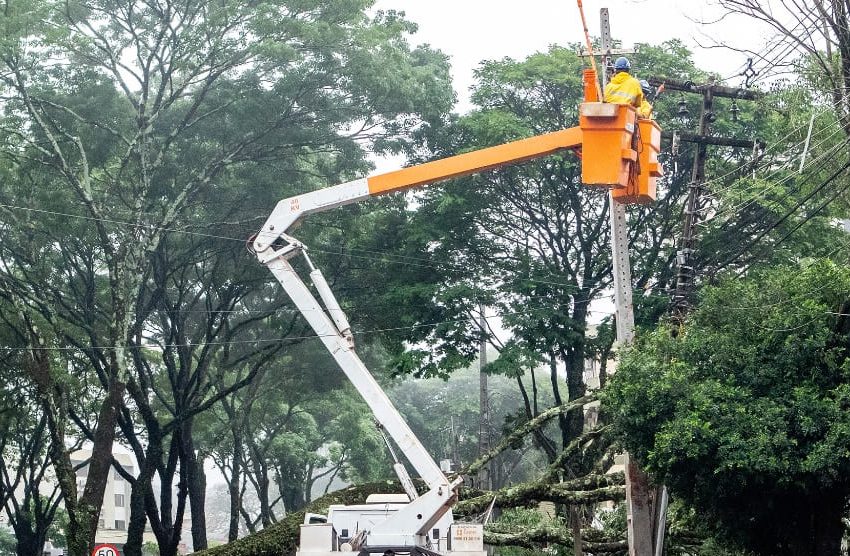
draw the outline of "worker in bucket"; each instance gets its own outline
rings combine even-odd
[[[639,81],[630,74],[630,63],[628,59],[624,57],[618,57],[614,63],[614,69],[615,73],[605,88],[604,95],[604,101],[610,103],[630,105],[637,109],[641,107],[644,97]]]
[[[644,80],[640,80],[639,82],[643,95],[643,99],[640,106],[637,111],[638,117],[644,119],[651,119],[653,111],[653,106],[648,100],[651,96],[653,92],[652,88],[648,81]]]

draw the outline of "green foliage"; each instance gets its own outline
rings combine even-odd
[[[668,525],[666,546],[669,556],[688,556],[694,554],[696,550],[702,556],[752,556],[749,552],[730,548],[723,542],[714,537],[712,528],[706,524],[704,518],[693,508],[686,505],[679,499],[673,499],[668,508],[667,521]],[[625,521],[625,511],[622,517]]]
[[[63,507],[58,507],[53,517],[53,520],[48,531],[47,537],[51,542],[54,547],[66,547],[67,543],[66,534],[67,534],[69,517],[67,512]]]
[[[824,94],[823,83],[812,82],[804,68],[799,73],[790,75],[790,79],[781,79],[772,84],[769,93],[757,101],[737,102],[740,112],[737,123],[723,116],[711,127],[714,134],[732,136],[756,137],[766,145],[755,164],[751,153],[743,149],[730,150],[723,156],[710,156],[707,173],[712,197],[709,209],[705,209],[698,265],[714,274],[718,269],[743,267],[749,264],[771,266],[797,261],[802,257],[846,257],[850,252],[844,235],[836,228],[835,218],[846,218],[848,211],[847,199],[834,198],[844,182],[840,178],[826,185],[824,181],[845,163],[846,137],[834,112],[830,94]],[[730,114],[731,100],[715,99],[715,113],[722,116]],[[813,127],[803,171],[798,170],[811,121]],[[752,247],[748,243],[764,234]]]
[[[605,197],[580,185],[579,160],[569,152],[464,178],[417,194],[413,209],[382,225],[379,241],[361,246],[371,252],[398,248],[378,269],[363,275],[367,283],[387,283],[368,313],[399,329],[382,335],[394,356],[398,373],[444,374],[466,366],[475,356],[479,334],[469,316],[482,303],[495,310],[512,334],[512,344],[501,351],[505,360],[492,368],[493,372],[521,374],[540,360],[548,362],[551,356],[566,362],[573,376],[587,342],[588,304],[610,286],[610,255]],[[576,125],[583,91],[581,76],[583,65],[572,47],[554,47],[521,60],[506,59],[486,61],[477,69],[472,99],[476,108],[467,115],[430,122],[418,131],[419,145],[407,152],[415,162],[446,156]],[[635,209],[633,237],[637,288],[653,282],[663,288],[671,280],[671,238],[679,226],[678,204],[687,190],[688,150],[678,163],[682,170],[666,179],[658,207]],[[704,78],[681,43],[672,41],[657,46],[643,45],[634,62],[640,72],[698,81]],[[673,126],[677,97],[661,96],[655,109],[664,127]],[[641,318],[653,323],[665,308],[662,300],[636,300]],[[580,391],[580,376],[571,382],[571,391]],[[590,347],[597,354],[607,350],[601,343]],[[610,343],[611,335],[601,335],[600,340]]]
[[[695,509],[704,521],[724,538],[763,554],[794,553],[803,541],[814,543],[840,535],[842,510],[850,492],[850,453],[846,448],[850,439],[850,419],[846,410],[850,394],[847,384],[850,373],[848,310],[850,306],[850,269],[824,259],[796,266],[767,270],[742,279],[729,279],[702,292],[700,306],[687,323],[684,332],[674,339],[665,327],[647,335],[625,355],[604,396],[604,410],[619,431],[623,443],[655,476]]]
[[[0,556],[17,556],[16,547],[17,542],[14,534],[12,530],[5,526],[0,526]]]
[[[169,4],[41,1],[7,2],[0,17],[0,90],[4,99],[0,117],[0,256],[5,261],[0,297],[18,304],[3,308],[3,317],[23,307],[35,314],[56,354],[56,406],[81,416],[90,437],[104,429],[102,445],[108,452],[113,429],[122,431],[141,468],[153,469],[161,485],[159,509],[146,499],[148,516],[163,508],[163,520],[150,520],[160,540],[180,533],[169,528],[183,516],[171,513],[173,485],[221,440],[192,444],[196,417],[199,430],[210,423],[199,414],[279,360],[275,372],[302,373],[303,367],[293,363],[296,340],[311,335],[300,316],[276,294],[263,289],[273,278],[244,251],[244,241],[281,198],[364,175],[370,167],[366,152],[397,151],[425,118],[439,118],[454,102],[445,56],[426,47],[412,48],[406,36],[415,27],[397,12],[370,14],[367,0],[188,1]],[[290,400],[266,403],[271,417],[295,413],[278,438],[274,423],[264,422],[251,431],[277,459],[281,473],[303,490],[305,469],[324,461],[318,450],[328,435],[343,436],[327,399],[324,408],[312,398],[304,415],[298,395],[316,384],[293,381]],[[117,384],[127,385],[127,410],[107,412],[123,422],[95,421],[104,391]],[[51,415],[67,438],[82,437],[66,414]],[[91,531],[68,532],[71,553],[91,542]],[[340,212],[335,227],[353,231],[357,211]],[[348,467],[364,476],[375,474],[365,459]],[[322,240],[331,235],[304,228],[299,238]],[[375,450],[366,435],[358,435],[364,450]],[[199,483],[189,478],[190,502]],[[85,500],[88,512],[100,504],[100,500]]]
[[[602,525],[602,530],[608,537],[615,538],[623,535],[623,532],[627,530],[627,509],[626,504],[622,503],[617,505],[612,509],[602,509],[597,511],[596,516]]]
[[[567,525],[562,519],[549,517],[534,509],[513,508],[503,511],[491,526],[494,531],[519,531],[532,529],[544,526],[553,527],[559,529],[567,529]],[[541,549],[534,549],[507,547],[499,547],[495,552],[500,556],[535,556],[541,553]],[[568,556],[572,552],[569,547],[557,545],[551,545],[545,548],[545,554],[556,556]]]

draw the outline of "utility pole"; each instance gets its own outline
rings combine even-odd
[[[615,202],[612,192],[609,191],[609,201],[615,305],[616,309],[617,341],[620,346],[627,346],[634,341],[634,311],[632,297],[632,286],[628,243],[626,210],[623,204]],[[648,478],[626,452],[625,463],[628,541],[630,556],[653,556],[653,528],[654,514],[652,502],[653,491]],[[600,13],[603,64],[602,71],[603,86],[607,84],[607,69],[609,65],[609,54],[613,46],[611,35],[609,14],[607,8],[601,8]]]
[[[487,351],[485,307],[480,304],[480,334],[479,357],[479,431],[478,456],[482,456],[490,451],[490,414],[488,384],[488,378],[483,368],[488,364]],[[489,490],[493,489],[491,470],[492,461],[484,465],[479,472],[478,479],[478,487],[483,490]]]
[[[710,124],[715,121],[714,97],[732,98],[734,103],[738,100],[756,100],[762,95],[755,91],[718,85],[712,80],[704,84],[695,84],[689,81],[666,78],[651,77],[647,80],[655,87],[663,85],[666,90],[702,94],[703,101],[696,134],[684,132],[678,134],[680,140],[697,144],[685,208],[681,241],[677,256],[678,269],[673,300],[673,320],[681,326],[690,308],[690,303],[695,281],[695,272],[693,260],[696,227],[703,207],[701,196],[705,188],[705,169],[708,145],[755,149],[760,143],[756,140],[748,140],[709,136]],[[666,512],[669,499],[667,488],[662,485],[655,488],[653,495],[655,503],[652,532],[654,539],[654,556],[662,556],[666,523]],[[733,105],[733,118],[737,113],[737,104]],[[627,469],[627,480],[631,472]]]
[[[709,136],[710,124],[716,120],[716,114],[714,110],[714,97],[732,98],[735,103],[739,100],[756,100],[762,95],[758,92],[746,89],[734,88],[716,84],[713,79],[704,84],[695,84],[689,81],[667,78],[651,77],[647,80],[654,86],[664,85],[665,89],[691,93],[702,94],[703,100],[696,134],[679,133],[680,140],[697,144],[684,214],[684,219],[680,244],[677,254],[678,269],[673,297],[673,320],[681,326],[690,308],[695,281],[695,272],[693,259],[696,229],[703,206],[701,197],[704,190],[705,172],[708,145],[750,148],[755,149],[760,143],[756,140],[747,140]],[[733,110],[737,110],[737,104],[733,104]]]
[[[451,456],[453,464],[453,469],[461,469],[461,462],[459,454],[458,443],[458,438],[454,422],[454,417],[452,414],[450,417],[451,441]]]

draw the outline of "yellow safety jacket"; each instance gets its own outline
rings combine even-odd
[[[638,80],[626,72],[617,72],[612,78],[605,88],[604,97],[605,102],[620,104],[629,104],[636,108],[640,108],[641,104],[645,99]]]
[[[640,106],[637,111],[638,117],[644,119],[650,119],[653,111],[653,106],[644,98],[642,101]]]

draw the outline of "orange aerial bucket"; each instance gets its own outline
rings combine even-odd
[[[636,112],[631,106],[610,103],[586,102],[579,106],[580,126],[582,133],[582,181],[585,185],[619,189],[628,186],[632,168],[637,158],[637,153],[632,147],[632,136],[635,128]]]
[[[661,145],[661,127],[652,119],[639,119],[638,124],[640,132],[639,173],[625,189],[617,189],[612,192],[614,201],[631,204],[648,204],[654,202],[657,196],[657,179],[663,175],[658,159]]]

